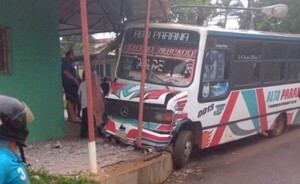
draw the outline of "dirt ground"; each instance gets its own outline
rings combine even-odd
[[[45,170],[54,175],[66,175],[89,174],[88,145],[88,139],[81,140],[72,138],[74,139],[56,140],[33,144],[25,148],[25,152],[27,161],[31,166],[35,170]],[[144,156],[141,152],[137,151],[132,147],[121,144],[106,143],[101,139],[96,140],[96,149],[97,159],[98,173],[105,166],[111,165],[122,162],[128,162],[139,158]]]
[[[79,135],[79,129],[80,125],[67,123],[68,138],[62,139],[56,139],[38,143],[30,144],[25,149],[25,154],[28,164],[30,164],[32,169],[37,170],[46,170],[49,174],[58,175],[68,175],[89,174],[88,144],[88,139],[80,139],[78,135]],[[131,146],[126,145],[121,143],[110,142],[108,143],[98,136],[96,139],[96,151],[97,159],[98,173],[101,173],[103,167],[114,164],[124,162],[129,162],[136,159],[140,159],[145,156],[142,151],[136,150]]]

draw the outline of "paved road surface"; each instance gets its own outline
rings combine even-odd
[[[192,162],[184,169],[175,173],[175,175],[167,183],[205,184],[300,184],[300,126],[296,126],[291,128],[281,136],[273,138],[264,137],[260,135],[251,137],[243,140],[234,142],[210,149],[203,150],[198,157],[196,156]],[[201,172],[199,172],[199,168],[201,168]]]

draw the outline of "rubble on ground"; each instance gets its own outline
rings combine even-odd
[[[68,175],[85,174],[89,173],[88,143],[88,139],[80,139],[76,139],[62,140],[55,140],[32,144],[25,148],[25,154],[27,159],[27,163],[30,164],[32,169],[37,170],[44,170],[53,175]],[[111,143],[107,143],[101,139],[97,139],[96,144],[97,164],[98,170],[106,166],[111,165],[122,162],[128,162],[143,157],[143,153],[139,151],[134,150],[134,147],[122,144]]]

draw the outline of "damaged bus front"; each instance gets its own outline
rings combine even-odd
[[[148,37],[149,39],[147,57],[144,103],[142,139],[142,144],[166,149],[174,137],[174,133],[177,124],[187,118],[187,113],[186,104],[188,100],[188,92],[192,85],[198,50],[200,36],[199,32],[191,30],[162,27],[158,25],[150,28]],[[143,43],[144,35],[144,26],[128,27],[124,36],[116,72],[117,82],[112,83],[110,92],[106,99],[106,109],[108,120],[105,129],[107,133],[118,138],[122,141],[131,144],[136,144],[138,135],[138,121],[141,73]]]

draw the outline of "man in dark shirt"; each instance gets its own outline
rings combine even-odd
[[[65,55],[65,60],[63,61],[62,68],[62,73],[63,85],[66,97],[67,103],[68,121],[75,122],[79,122],[81,121],[79,117],[76,116],[80,113],[78,113],[79,105],[79,101],[77,93],[80,82],[80,78],[72,64],[74,61],[74,55],[73,51],[68,51]]]
[[[108,84],[107,79],[108,78],[104,77],[101,84],[101,88],[103,92],[104,96],[106,96],[108,94],[109,90],[110,86],[109,88],[109,82]]]

